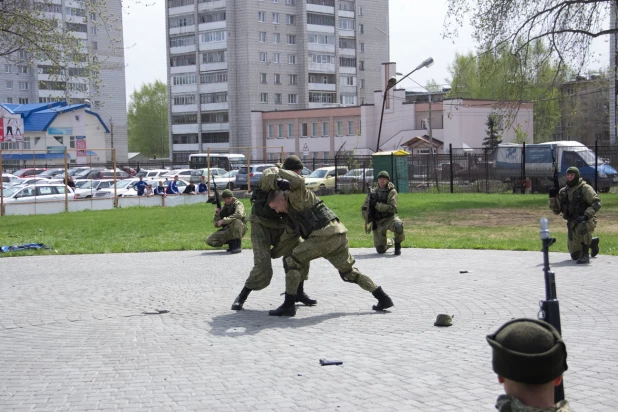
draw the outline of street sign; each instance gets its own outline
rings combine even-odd
[[[303,154],[307,154],[308,156],[309,150],[308,145],[309,144],[305,143],[302,150]]]

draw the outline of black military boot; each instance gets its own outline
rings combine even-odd
[[[395,248],[394,255],[401,255],[401,243],[399,242],[395,242]]]
[[[295,294],[291,294],[285,293],[285,299],[283,304],[274,310],[270,310],[269,313],[270,316],[295,316],[296,312],[295,302],[296,296]]]
[[[251,289],[246,288],[248,287],[243,287],[242,291],[240,293],[236,298],[231,308],[231,310],[241,310],[243,307],[243,305],[251,291]]]
[[[588,264],[590,263],[589,256],[589,246],[587,245],[582,244],[582,253],[576,263],[579,264]]]
[[[304,281],[300,281],[296,296],[295,302],[299,302],[302,303],[307,306],[312,306],[317,304],[317,300],[313,299],[310,298],[304,291]]]
[[[597,256],[599,252],[599,238],[597,237],[593,237],[592,240],[590,248],[591,251],[590,256],[593,257]]]
[[[373,293],[372,291],[373,296],[378,300],[378,304],[373,306],[373,310],[382,311],[391,307],[395,305],[394,304],[390,297],[383,291],[381,287],[378,287]]]
[[[225,244],[229,245],[228,246],[228,250],[227,248],[226,252],[231,252],[232,250],[232,245],[233,241],[231,240],[227,242]]]
[[[232,247],[230,251],[230,253],[234,254],[241,253],[242,249],[241,248],[241,239],[233,239],[229,242]]]

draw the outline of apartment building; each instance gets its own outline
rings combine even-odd
[[[77,63],[71,67],[66,67],[62,75],[52,75],[50,62],[40,61],[28,63],[31,59],[21,50],[9,58],[0,57],[0,103],[24,105],[67,101],[73,104],[89,103],[95,111],[99,112],[110,133],[106,134],[105,141],[106,148],[115,148],[117,161],[127,161],[128,144],[127,139],[127,116],[125,90],[125,72],[122,24],[122,9],[120,0],[108,0],[94,12],[88,9],[87,2],[82,0],[54,0],[41,4],[47,17],[54,19],[71,31],[74,36],[82,41],[83,55],[76,57],[76,61],[88,59],[100,66],[99,80],[95,86],[89,79],[89,73]],[[6,142],[0,144],[0,149],[5,150],[23,149],[23,142]]]
[[[258,156],[264,131],[252,121],[255,112],[353,106],[373,102],[373,92],[382,88],[381,63],[388,60],[389,52],[388,0],[237,0],[170,0],[166,11],[169,88],[170,145],[175,163],[187,161],[189,153],[252,147],[252,156]]]

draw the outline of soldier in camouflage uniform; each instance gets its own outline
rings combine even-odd
[[[496,333],[486,336],[487,341],[492,348],[492,366],[494,371],[498,376],[498,382],[504,385],[505,395],[500,395],[496,402],[496,409],[502,412],[571,412],[568,401],[564,400],[555,403],[554,388],[562,383],[562,375],[568,368],[566,346],[557,330],[546,322],[534,319],[516,319],[508,322],[501,326]]]
[[[578,264],[589,264],[589,253],[593,257],[599,253],[599,241],[598,237],[593,238],[592,236],[597,224],[596,214],[602,206],[600,199],[592,187],[584,182],[580,177],[579,170],[575,167],[569,167],[566,174],[566,185],[558,192],[557,188],[551,188],[549,192],[549,206],[555,215],[561,214],[567,222],[568,236],[568,249],[573,260],[577,260]]]
[[[252,208],[249,218],[252,228],[251,237],[254,259],[254,265],[241,292],[236,298],[232,306],[231,310],[241,310],[251,291],[264,289],[270,284],[273,274],[271,259],[277,259],[283,256],[289,256],[294,248],[302,241],[300,237],[288,224],[288,218],[286,214],[281,214],[276,212],[268,206],[267,201],[268,192],[261,189],[262,177],[256,188],[254,188],[251,200]],[[304,291],[304,281],[308,279],[309,261],[299,269],[301,276],[301,281],[298,286],[295,301],[310,306],[317,304],[317,300],[310,298]],[[289,166],[291,161],[296,161],[302,165],[301,160],[294,156],[295,159],[286,160]]]
[[[211,234],[205,241],[209,246],[216,247],[220,247],[225,244],[229,244],[228,252],[235,254],[241,252],[241,241],[247,230],[247,226],[245,220],[245,214],[244,205],[237,199],[233,195],[232,190],[226,189],[222,193],[224,204],[221,209],[217,208],[213,219],[215,227],[220,227],[221,229]]]
[[[392,182],[391,184],[389,174],[385,171],[381,171],[378,175],[378,186],[367,197],[362,207],[363,215],[367,224],[365,229],[373,232],[373,236],[374,246],[379,254],[384,254],[394,244],[395,248],[394,255],[401,255],[401,244],[405,239],[404,228],[403,223],[397,214],[398,206],[398,194]],[[387,239],[387,232],[390,231],[394,233],[394,239]],[[369,214],[373,214],[373,221],[369,222]],[[376,208],[372,213],[369,212],[370,208]]]
[[[264,188],[271,192],[268,197],[269,206],[279,213],[288,214],[289,223],[304,241],[294,248],[291,255],[285,258],[286,278],[285,301],[280,307],[268,313],[272,316],[294,316],[296,312],[295,303],[296,290],[301,279],[301,268],[312,260],[322,257],[329,261],[338,271],[343,281],[357,284],[363,289],[372,293],[379,302],[372,308],[378,312],[392,307],[393,303],[389,296],[368,277],[354,267],[355,260],[350,254],[348,248],[347,230],[334,213],[312,192],[306,189],[304,180],[300,174],[303,165],[292,166],[284,164],[284,170],[269,169],[263,173]],[[286,169],[294,166],[293,170]]]

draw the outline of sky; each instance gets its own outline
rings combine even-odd
[[[460,28],[459,37],[453,40],[443,38],[442,34],[447,8],[445,1],[409,0],[390,0],[390,61],[397,63],[397,71],[406,75],[428,57],[433,57],[435,65],[418,71],[410,78],[403,81],[400,86],[409,90],[423,90],[414,81],[424,85],[430,80],[435,80],[439,84],[446,84],[450,76],[447,68],[453,61],[456,53],[462,54],[475,51],[475,44],[471,37],[472,30],[468,27]],[[123,15],[125,50],[127,105],[133,91],[140,88],[141,84],[153,82],[157,79],[166,82],[165,4],[165,0],[147,0],[143,2],[124,2]],[[609,67],[609,36],[594,40],[593,50],[599,58],[591,65],[590,70]]]

